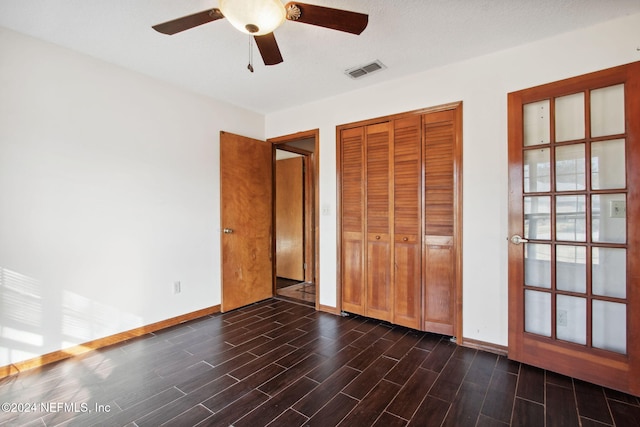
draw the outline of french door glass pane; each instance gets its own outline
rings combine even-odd
[[[626,188],[626,172],[625,139],[615,139],[606,141],[592,142],[591,149],[592,189],[622,189]]]
[[[560,146],[556,148],[556,163],[555,167],[556,179],[556,190],[559,191],[585,190],[585,144],[571,144],[573,145]]]
[[[570,196],[556,196],[556,239],[566,241],[585,241],[586,237],[586,208],[584,195],[575,195]]]
[[[586,344],[586,298],[577,297],[562,295],[558,295],[556,301],[556,338],[580,344]]]
[[[555,124],[556,142],[568,141],[570,140],[583,139],[585,136],[584,92],[574,94],[557,98],[555,100]]]
[[[611,86],[591,91],[590,95],[591,105],[591,136],[595,137],[621,134],[625,132],[624,83],[619,85]]]
[[[524,198],[524,218],[525,238],[529,239],[546,240],[550,240],[551,236],[550,219],[550,204],[551,200],[549,196],[532,196]]]
[[[592,238],[594,242],[621,243],[626,243],[626,199],[624,194],[602,194],[602,195],[592,195]]]
[[[538,149],[528,150],[524,152],[524,168],[523,172],[524,180],[524,192],[546,192],[550,191],[550,148],[544,148],[542,149]]]
[[[525,331],[532,333],[549,337],[551,336],[551,294],[546,292],[542,292],[530,290],[525,290]]]
[[[556,286],[558,290],[579,293],[586,293],[586,247],[582,246],[557,245],[556,248]]]
[[[592,345],[595,347],[620,353],[625,354],[627,350],[626,345],[627,340],[626,331],[627,320],[626,319],[626,304],[598,300],[594,300],[592,307]]]
[[[550,104],[549,99],[537,102],[523,105],[523,129],[524,145],[527,146],[543,144],[548,144],[550,141]]]
[[[596,295],[619,298],[626,298],[626,249],[622,248],[608,248],[594,247],[592,250],[592,259],[591,264],[592,276],[592,293]]]
[[[525,246],[525,263],[524,267],[525,275],[525,285],[545,288],[551,288],[551,245],[547,244],[541,244],[527,243]]]

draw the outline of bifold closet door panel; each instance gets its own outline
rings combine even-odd
[[[424,214],[423,257],[424,275],[423,325],[425,330],[454,336],[455,313],[454,308],[454,230],[455,166],[454,161],[456,132],[454,110],[448,110],[423,115],[424,200],[425,205]]]
[[[393,205],[391,171],[391,126],[389,122],[366,126],[366,142],[365,147],[366,169],[366,212],[367,244],[367,258],[366,303],[365,314],[370,317],[389,321],[393,321],[393,284],[391,234],[391,227],[393,215],[390,209]]]
[[[421,317],[421,249],[420,239],[421,217],[421,118],[418,114],[405,118],[394,120],[393,147],[393,219],[394,293],[394,314],[393,323],[412,328],[419,329]]]
[[[365,234],[365,211],[364,128],[359,128],[343,130],[340,135],[341,141],[341,167],[340,171],[341,175],[341,249],[340,270],[342,286],[342,310],[358,314],[364,315],[365,299],[365,259],[366,255]]]

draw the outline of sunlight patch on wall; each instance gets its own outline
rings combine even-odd
[[[29,277],[7,269],[0,267],[0,286],[2,289],[2,321],[1,325],[5,325],[10,321],[34,327],[39,327],[42,322],[42,299],[39,281]]]
[[[61,350],[82,353],[73,347],[143,325],[143,318],[130,313],[123,313],[117,308],[68,290],[62,290],[60,294],[49,295],[43,292],[44,284],[39,280],[0,266],[0,366],[4,366],[38,357],[51,352]]]
[[[93,340],[97,337],[102,337],[114,334],[124,328],[131,329],[142,325],[142,318],[121,312],[117,308],[106,305],[73,292],[67,290],[63,292],[62,311],[62,348],[66,348]]]
[[[43,339],[42,335],[12,328],[7,326],[2,326],[2,338],[6,339],[11,340],[33,346],[41,347],[43,344]]]
[[[44,338],[42,334],[43,316],[43,301],[40,281],[31,277],[0,267],[0,367],[15,361],[29,359],[40,355],[44,342]]]

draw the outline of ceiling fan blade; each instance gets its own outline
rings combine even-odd
[[[360,34],[366,27],[368,23],[368,15],[360,13],[308,4],[294,2],[290,2],[285,5],[288,20],[300,22],[354,34]],[[295,7],[299,8],[299,13],[295,12]],[[293,11],[290,10],[293,6]]]
[[[209,22],[224,18],[224,16],[218,8],[214,8],[183,17],[153,26],[152,28],[161,33],[171,35],[178,33]]]
[[[261,36],[254,36],[254,39],[262,57],[265,65],[274,65],[283,62],[283,58],[282,57],[277,43],[275,37],[273,33],[269,33]]]

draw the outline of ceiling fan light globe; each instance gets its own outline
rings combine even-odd
[[[219,0],[219,7],[225,17],[235,28],[244,33],[256,36],[264,35],[272,32],[283,23],[286,17],[286,11],[283,3],[279,0]]]

